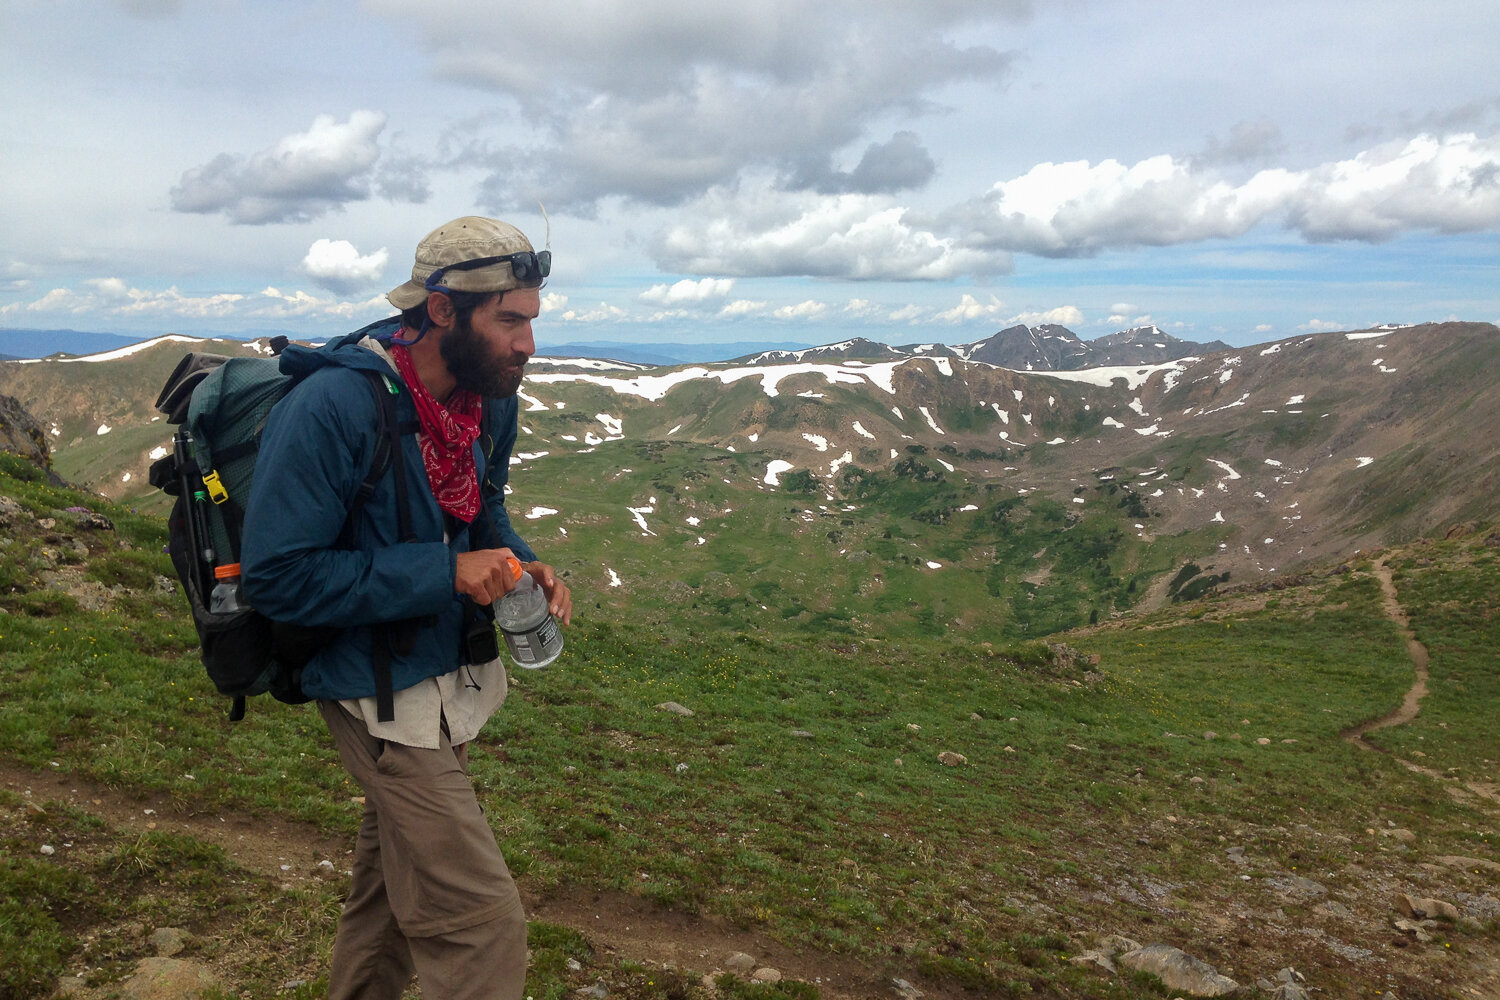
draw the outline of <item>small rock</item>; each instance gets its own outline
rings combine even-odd
[[[970,721],[983,721],[983,717],[979,713],[975,712],[970,714]]]
[[[282,984],[280,988],[285,991],[294,990],[306,985],[306,980],[297,979],[295,980],[290,980]]]
[[[40,853],[45,856],[51,856],[55,854],[55,848],[49,844],[42,844],[39,849]]]
[[[1380,830],[1381,836],[1390,838],[1403,843],[1410,843],[1416,840],[1416,834],[1407,829],[1401,828],[1389,828]]]
[[[148,942],[155,950],[157,955],[161,957],[169,957],[174,956],[182,952],[190,940],[190,935],[178,928],[170,927],[157,928],[150,936]]]
[[[575,958],[570,956],[566,960],[566,967],[571,971],[575,972],[582,971],[583,967],[581,963]]]
[[[1143,946],[1137,941],[1121,935],[1111,934],[1101,939],[1098,946],[1099,950],[1112,957],[1128,952],[1138,950]]]
[[[946,766],[955,766],[966,765],[968,761],[967,757],[961,754],[950,751],[943,751],[938,754],[938,758],[941,763]]]
[[[1272,742],[1272,740],[1268,738],[1262,737],[1255,740],[1256,744],[1261,746],[1270,745]]]
[[[1246,850],[1243,846],[1236,846],[1228,848],[1226,852],[1227,857],[1234,862],[1242,865],[1247,863]]]
[[[1435,899],[1415,898],[1402,893],[1396,900],[1396,910],[1406,916],[1417,920],[1432,919],[1456,923],[1461,919],[1461,914],[1454,904]]]
[[[798,729],[799,730],[792,730],[790,735],[796,738],[808,739],[813,738],[814,734],[810,731]]]
[[[668,701],[655,706],[657,709],[669,712],[684,717],[691,717],[695,714],[694,711],[674,701]]]
[[[210,969],[198,962],[167,957],[155,957],[141,960],[135,972],[123,985],[122,994],[131,1000],[180,1000],[187,997],[196,997],[205,991],[218,985]]]
[[[1073,967],[1110,975],[1117,974],[1117,967],[1112,956],[1098,950],[1090,950],[1078,955],[1070,957],[1068,961]]]
[[[782,973],[777,969],[770,967],[763,967],[755,969],[751,977],[753,981],[768,983],[773,983],[780,982],[782,978]]]
[[[1176,948],[1163,944],[1153,944],[1118,956],[1119,963],[1134,970],[1154,974],[1170,989],[1186,991],[1197,996],[1216,997],[1228,995],[1240,989],[1234,980],[1220,974],[1210,965]]]
[[[592,986],[579,988],[576,992],[582,996],[594,998],[597,1000],[602,1000],[609,995],[609,989],[601,978],[595,982]]]
[[[1402,918],[1398,918],[1393,921],[1393,926],[1398,930],[1413,937],[1420,943],[1428,943],[1432,941],[1432,936],[1428,931],[1429,924],[1435,926],[1435,922],[1426,920],[1420,921]]]
[[[742,952],[734,952],[726,958],[724,964],[726,968],[733,972],[748,973],[756,969],[757,963],[754,957]]]
[[[906,979],[899,978],[893,978],[891,984],[894,991],[905,1000],[917,1000],[925,994]]]

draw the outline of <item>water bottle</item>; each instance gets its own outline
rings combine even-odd
[[[248,609],[249,605],[244,599],[241,588],[240,563],[232,563],[215,567],[214,572],[216,583],[210,595],[209,608],[210,612],[216,614],[228,614]]]
[[[519,667],[530,669],[542,668],[553,662],[562,651],[563,641],[560,629],[550,613],[546,594],[514,558],[506,560],[515,581],[515,587],[495,603],[496,623],[500,628],[512,658]]]

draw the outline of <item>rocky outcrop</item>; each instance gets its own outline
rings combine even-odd
[[[17,399],[0,393],[0,449],[18,454],[30,461],[46,472],[55,483],[59,480],[52,472],[50,450],[46,436],[39,424]]]

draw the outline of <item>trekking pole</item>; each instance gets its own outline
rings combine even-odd
[[[174,458],[180,481],[180,495],[186,499],[188,507],[186,525],[191,547],[200,565],[200,592],[206,596],[210,591],[215,558],[205,507],[208,500],[192,451],[193,438],[184,426],[174,435]]]

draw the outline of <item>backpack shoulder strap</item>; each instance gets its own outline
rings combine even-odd
[[[415,541],[401,440],[403,429],[399,420],[397,401],[400,390],[383,373],[362,368],[376,400],[378,430],[376,448],[369,472],[357,492],[344,528],[346,538],[352,533],[355,517],[372,495],[379,481],[389,468],[394,476],[399,537],[402,542]],[[391,665],[394,644],[404,640],[396,634],[398,629],[411,630],[411,623],[391,623],[375,628],[372,635],[372,660],[378,721],[394,721],[394,695]]]

